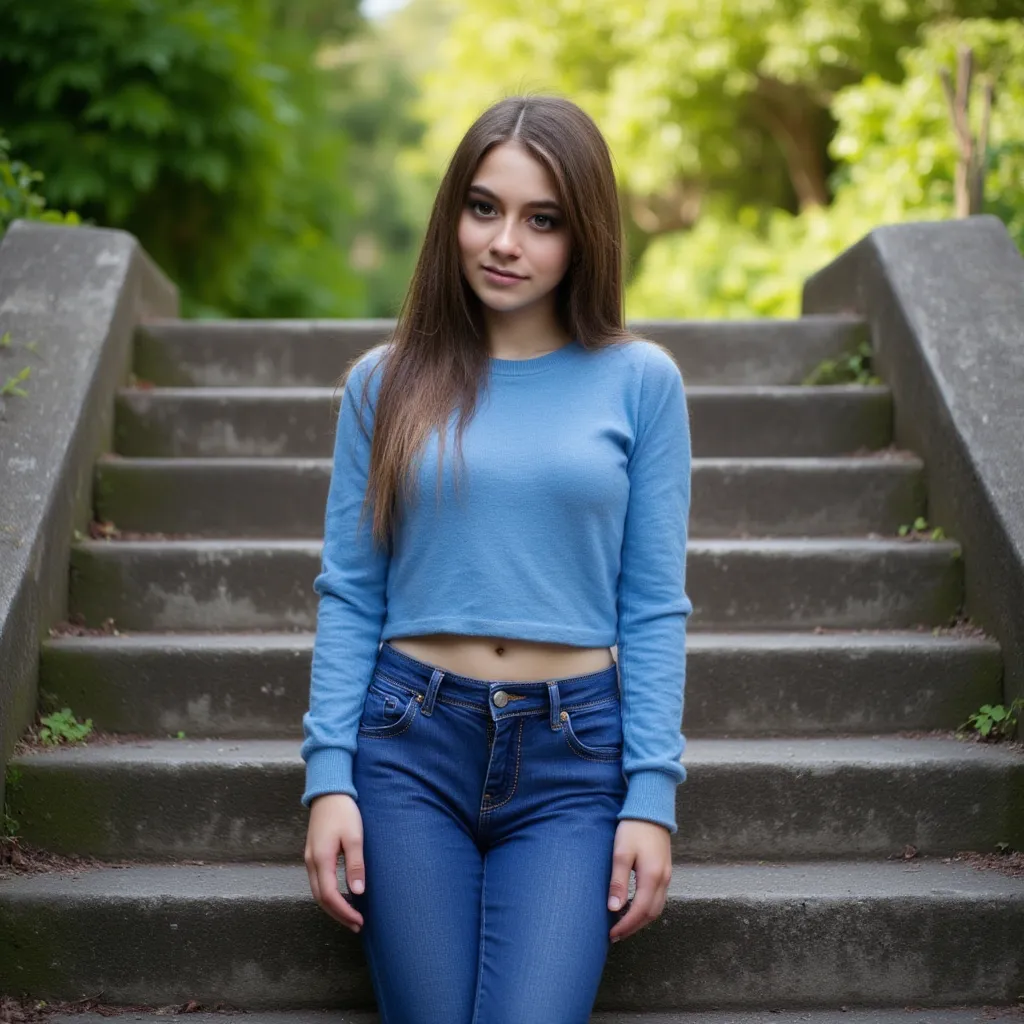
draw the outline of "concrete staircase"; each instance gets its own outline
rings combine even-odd
[[[899,1007],[1009,1006],[1024,995],[1024,879],[949,858],[958,851],[1024,847],[1024,759],[1017,749],[959,742],[950,731],[983,703],[1001,701],[1002,657],[997,643],[955,623],[962,601],[964,567],[956,540],[899,539],[897,527],[927,513],[926,467],[911,453],[892,449],[892,397],[887,387],[795,387],[813,365],[856,347],[867,328],[853,317],[809,317],[790,322],[637,324],[675,352],[688,386],[695,456],[688,590],[693,599],[685,718],[689,780],[678,790],[677,862],[669,901],[659,921],[611,949],[594,1020],[670,1023],[723,1019],[700,1011],[731,1009],[728,1021],[834,1021],[849,1006],[894,1009],[841,1015],[849,1022],[906,1019]],[[42,648],[40,687],[117,740],[15,757],[21,781],[10,796],[25,842],[56,851],[138,864],[8,879],[0,889],[0,992],[72,999],[101,992],[110,1003],[224,1003],[253,1010],[335,1008],[331,1022],[374,1020],[372,991],[358,940],[314,904],[301,860],[307,813],[299,804],[304,770],[298,755],[316,608],[314,591],[334,425],[331,387],[350,357],[382,339],[387,322],[163,323],[147,324],[136,335],[135,385],[117,397],[116,452],[95,466],[95,518],[114,524],[110,539],[82,540],[72,551],[69,606],[94,632],[53,637]],[[918,1019],[962,1024],[977,1014],[947,1009]],[[309,1016],[270,1014],[253,1020],[298,1021]]]

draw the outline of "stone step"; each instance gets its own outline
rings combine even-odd
[[[959,609],[962,593],[962,563],[957,543],[861,539],[697,540],[688,544],[687,589],[696,607],[690,622],[698,629],[743,630],[788,630],[819,627],[846,629],[898,629],[921,625],[944,626]],[[315,629],[317,596],[311,586],[320,569],[320,542],[305,540],[145,540],[137,541],[84,541],[72,547],[69,609],[93,627],[112,617],[116,627],[127,631],[260,630],[304,630]]]
[[[909,454],[898,458],[768,459],[694,459],[692,467],[692,503],[689,527],[691,537],[862,535],[871,532],[890,535],[926,511],[923,463]],[[94,498],[97,517],[114,523],[124,531],[216,537],[322,537],[325,504],[331,472],[330,459],[221,458],[187,459],[106,457],[96,467]]]
[[[330,388],[278,388],[181,388],[121,389],[116,400],[116,450],[125,456],[197,457],[226,456],[331,457],[338,395]],[[688,389],[694,457],[821,457],[885,448],[892,440],[892,394],[887,387],[694,387]]]
[[[1016,850],[1024,844],[1024,756],[1017,750],[949,738],[833,737],[822,738],[744,739],[690,739],[683,758],[689,777],[676,791],[679,831],[671,837],[675,860],[823,858],[897,855],[909,843],[925,854],[949,854],[965,849],[993,852],[1001,842]],[[305,778],[297,740],[153,739],[28,752],[11,759],[21,778],[9,802],[25,842],[60,853],[143,860],[190,859],[287,861],[301,858],[308,813],[299,802]]]
[[[1024,989],[1024,969],[1019,940],[1024,931],[1024,880],[960,863],[925,860],[906,862],[855,862],[676,866],[659,920],[611,948],[595,1006],[596,1011],[796,1008],[1013,1003]],[[312,899],[304,865],[239,865],[85,869],[68,874],[15,877],[0,885],[0,948],[15,953],[0,958],[0,991],[45,993],[47,998],[75,998],[101,990],[108,1001],[159,1003],[221,1000],[247,1009],[299,1008],[373,1009],[374,1000],[360,939],[325,914]]]
[[[151,321],[137,329],[133,370],[140,378],[163,386],[332,386],[354,357],[386,339],[395,324],[391,319],[368,320],[186,321],[175,320]],[[816,364],[851,351],[869,335],[866,324],[858,318],[838,316],[807,316],[797,319],[710,322],[665,320],[630,322],[632,331],[665,345],[675,356],[689,384],[799,384]]]
[[[804,735],[955,728],[983,704],[1002,700],[1002,655],[994,639],[918,633],[824,633],[740,634],[688,632],[684,729],[688,736]],[[90,716],[99,730],[165,736],[262,738],[301,734],[301,716],[307,707],[313,634],[161,634],[66,637],[42,643],[39,686],[83,720]]]
[[[895,1008],[843,1009],[803,1011],[775,1009],[738,1011],[716,1010],[695,1012],[639,1013],[624,1011],[595,1012],[590,1019],[590,1024],[988,1024],[1002,1017],[1009,1024],[1019,1021],[1019,1013],[1014,1007],[989,1005],[951,1008]],[[279,1011],[244,1013],[246,1024],[380,1024],[380,1016],[374,1011],[324,1011],[311,1018],[308,1011]],[[178,1021],[187,1024],[222,1024],[225,1018],[240,1017],[242,1012],[218,1011],[214,1013],[192,1012],[180,1014],[161,1008],[151,1012],[134,1012],[128,1019],[156,1024]],[[110,1017],[98,1014],[54,1014],[47,1017],[50,1024],[108,1024]]]

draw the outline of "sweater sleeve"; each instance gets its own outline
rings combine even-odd
[[[659,823],[676,833],[675,808],[676,786],[687,778],[681,759],[686,742],[681,731],[684,692],[686,623],[693,607],[684,588],[691,478],[691,447],[688,413],[681,372],[670,355],[652,344],[642,371],[635,440],[626,465],[630,483],[624,530],[617,598],[618,623],[617,644],[624,738],[623,771],[627,779],[627,794],[617,819],[642,819]]]
[[[324,793],[345,793],[358,798],[352,779],[352,764],[356,748],[358,727],[368,685],[376,662],[386,609],[386,587],[389,559],[388,552],[373,545],[371,534],[372,503],[360,525],[360,511],[368,478],[375,398],[379,380],[372,383],[367,403],[362,406],[362,419],[368,438],[360,426],[359,412],[364,381],[384,349],[381,345],[367,352],[354,366],[343,391],[335,438],[332,471],[326,507],[321,571],[312,584],[319,597],[311,673],[309,708],[302,721],[304,738],[300,753],[306,764],[306,785],[300,802],[308,808],[313,798]]]

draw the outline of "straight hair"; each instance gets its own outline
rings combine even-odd
[[[401,500],[415,496],[414,460],[433,429],[439,431],[438,496],[448,422],[455,407],[460,410],[454,440],[461,459],[463,433],[474,413],[480,387],[486,384],[490,357],[481,303],[462,273],[458,240],[458,225],[472,180],[482,159],[494,146],[511,141],[523,146],[546,167],[554,181],[570,235],[570,264],[556,289],[555,308],[559,325],[585,349],[593,350],[633,339],[624,324],[622,221],[610,151],[597,125],[579,106],[561,97],[518,95],[496,102],[474,121],[453,154],[435,199],[421,249],[395,328],[387,340],[385,354],[374,369],[383,373],[375,411],[368,480],[359,524],[372,505],[372,540],[390,550]],[[371,375],[367,375],[360,401],[361,410],[368,397]],[[358,356],[339,382],[346,383]]]

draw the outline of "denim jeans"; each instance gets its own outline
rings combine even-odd
[[[587,1024],[610,947],[608,932],[625,911],[607,910],[616,819],[627,792],[622,767],[622,727],[617,665],[582,676],[526,682],[495,682],[457,675],[416,659],[383,642],[368,690],[359,728],[353,775],[364,827],[365,893],[345,896],[363,915],[362,937],[382,1024]]]

